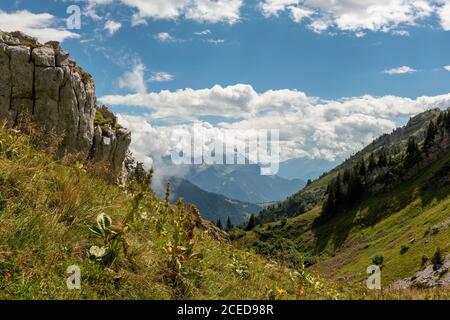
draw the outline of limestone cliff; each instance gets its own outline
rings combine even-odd
[[[104,107],[97,107],[94,82],[91,76],[78,67],[75,62],[69,58],[69,53],[62,49],[58,42],[39,43],[36,39],[19,32],[6,33],[0,31],[0,121],[12,127],[18,120],[19,114],[26,112],[40,129],[60,134],[64,137],[57,156],[63,157],[68,154],[77,154],[86,159],[109,162],[117,178],[123,173],[124,162],[131,139],[131,133],[118,125],[115,116]]]

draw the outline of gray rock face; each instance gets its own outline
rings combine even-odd
[[[16,123],[20,114],[26,113],[36,125],[46,132],[52,132],[62,135],[63,139],[58,154],[59,158],[69,154],[76,154],[83,158],[106,162],[110,164],[116,176],[120,177],[123,173],[124,161],[131,139],[130,131],[117,126],[115,116],[105,108],[98,109],[96,104],[95,85],[91,77],[80,68],[69,58],[69,54],[61,48],[59,42],[49,42],[44,45],[38,43],[36,39],[19,32],[7,33],[0,31],[0,122],[4,122],[11,127]],[[112,118],[113,127],[106,125],[95,125],[96,112],[101,112],[104,117]]]
[[[413,276],[409,278],[397,281],[394,285],[398,288],[405,288],[416,287],[425,288],[442,287],[446,287],[450,286],[450,255],[446,257],[446,258],[443,264],[437,268],[432,265],[429,266],[423,270],[418,272]]]

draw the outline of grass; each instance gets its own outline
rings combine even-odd
[[[124,235],[130,248],[127,256],[121,254],[116,264],[107,267],[90,258],[88,252],[91,246],[100,245],[99,240],[86,230],[85,226],[94,225],[98,214],[105,213],[112,218],[113,224],[120,225],[133,209],[134,193],[109,183],[100,177],[96,170],[86,165],[67,165],[56,161],[45,152],[36,150],[28,137],[15,131],[0,128],[0,299],[173,299],[175,290],[167,280],[167,244],[174,231],[172,215],[176,212],[176,207],[165,208],[164,203],[151,192],[146,193],[140,203],[129,231]],[[266,269],[267,260],[254,254],[235,249],[229,243],[212,239],[204,230],[196,228],[194,252],[201,256],[201,260],[186,264],[186,269],[200,270],[200,277],[188,279],[191,285],[184,297],[199,299],[265,299],[273,288],[281,287],[288,292],[286,297],[295,297],[295,284],[284,270]],[[66,268],[72,265],[79,265],[82,273],[82,289],[73,291],[66,288]],[[233,265],[233,256],[238,256],[244,261],[250,276],[244,279],[237,274]]]
[[[423,261],[429,260],[440,247],[444,256],[450,253],[450,184],[437,185],[434,177],[435,173],[447,167],[450,160],[450,152],[413,179],[403,183],[388,193],[369,196],[357,207],[341,213],[330,221],[320,224],[315,222],[322,209],[318,207],[302,215],[289,219],[283,223],[277,222],[259,226],[254,231],[234,241],[241,248],[260,248],[273,247],[278,239],[288,239],[293,243],[293,247],[299,255],[317,257],[317,262],[311,269],[334,281],[340,280],[356,284],[361,282],[366,276],[366,268],[373,263],[373,259],[378,256],[383,256],[382,282],[385,287],[397,280],[409,277],[425,267]]]
[[[182,206],[169,205],[133,181],[124,188],[110,184],[100,165],[72,163],[68,160],[56,161],[44,150],[35,147],[27,136],[16,131],[0,128],[0,299],[226,299],[383,299],[424,298],[443,299],[449,296],[440,291],[388,291],[381,293],[370,292],[359,284],[348,285],[326,280],[314,271],[301,268],[288,268],[257,254],[252,250],[240,249],[228,242],[214,239],[209,235],[212,227],[195,227],[192,234],[180,228],[178,222],[189,223],[193,217],[190,210],[185,211]],[[90,226],[95,226],[97,217],[103,213],[110,217],[114,228],[125,230],[122,236],[127,244],[127,250],[118,252],[117,259],[107,265],[99,260],[90,258],[89,249],[93,246],[102,246],[104,242],[88,230]],[[68,290],[66,284],[66,270],[72,264],[81,268],[81,290]],[[180,236],[181,231],[187,244],[192,250],[188,255],[183,247],[177,247],[176,257],[181,261],[178,268],[168,261],[174,257],[168,250]],[[310,218],[318,213],[314,211],[286,223],[285,228],[294,223],[306,227]],[[444,242],[445,232],[439,232],[434,236]],[[415,252],[414,244],[404,256]],[[391,264],[389,255],[387,265]]]

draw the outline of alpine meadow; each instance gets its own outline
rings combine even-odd
[[[301,0],[196,0],[176,1],[150,0],[6,1],[0,3],[0,300],[180,300],[179,305],[154,305],[179,319],[193,317],[279,316],[285,300],[450,300],[450,2],[445,0]],[[208,301],[223,301],[220,310]]]

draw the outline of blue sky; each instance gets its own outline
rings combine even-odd
[[[374,137],[404,123],[409,116],[432,107],[449,107],[450,73],[445,67],[450,65],[450,0],[218,0],[93,0],[85,1],[41,0],[2,0],[0,7],[0,29],[24,29],[45,40],[52,34],[64,39],[63,45],[79,63],[95,77],[98,97],[123,115],[123,119],[138,136],[144,131],[153,139],[162,139],[154,129],[155,125],[168,131],[197,122],[208,128],[236,128],[286,126],[284,158],[307,156],[323,158],[343,157],[357,150]],[[83,14],[81,30],[65,30],[66,8],[74,4],[80,6]],[[279,119],[280,110],[288,119],[284,122]],[[144,155],[155,150],[135,150]],[[291,130],[287,124],[297,126],[301,129]]]

